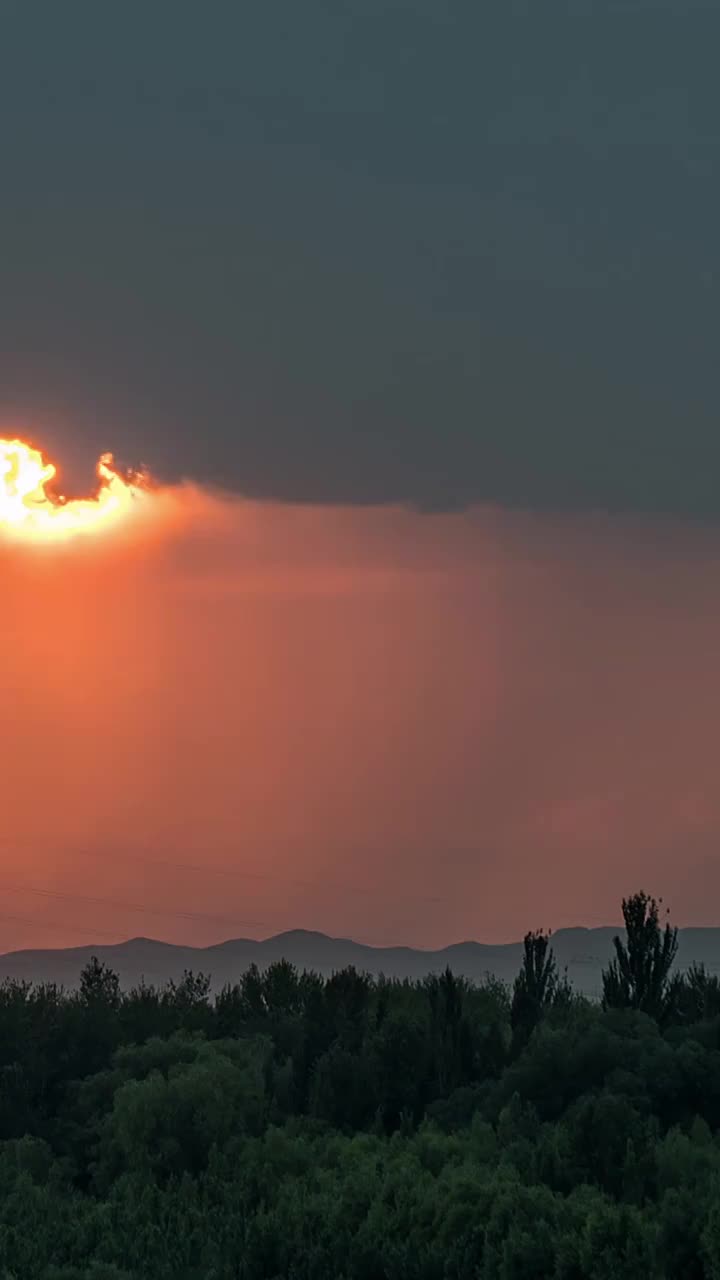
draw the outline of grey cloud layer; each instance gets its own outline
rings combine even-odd
[[[601,508],[717,516],[719,389],[717,371],[720,90],[715,67],[720,15],[708,6],[666,4],[436,5],[423,0],[238,6],[220,1],[209,15],[185,0],[150,6],[16,5],[5,19],[0,60],[3,166],[0,350],[0,417],[28,422],[79,474],[101,448],[113,447],[171,477],[185,472],[257,495],[326,501],[408,501],[440,508],[484,500],[542,508]]]

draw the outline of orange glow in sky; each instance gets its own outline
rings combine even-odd
[[[116,469],[112,454],[104,454],[97,463],[98,488],[93,498],[69,499],[48,489],[57,474],[55,464],[46,461],[40,451],[17,439],[0,439],[0,532],[25,540],[42,541],[65,539],[82,532],[102,530],[126,518],[133,510],[136,503],[147,491],[146,479],[138,473],[124,476]]]
[[[5,527],[20,538],[0,537],[0,777],[4,801],[0,848],[0,953],[23,946],[70,946],[143,935],[196,945],[302,927],[376,942],[436,946],[474,937],[491,943],[521,937],[528,928],[614,922],[621,896],[642,886],[663,896],[678,923],[714,924],[720,892],[720,795],[716,783],[720,743],[720,532],[676,523],[475,510],[428,514],[397,507],[349,508],[257,502],[184,484],[140,490],[130,520],[117,522],[136,490],[113,471],[94,502],[58,505],[42,496],[52,482],[43,458],[22,445],[20,458],[4,443],[0,479]],[[87,509],[113,534],[70,539],[74,511]],[[17,513],[19,487],[31,495],[29,518]],[[59,520],[52,549],[44,526]]]

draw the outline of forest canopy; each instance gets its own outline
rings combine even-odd
[[[637,1277],[720,1278],[720,982],[701,967],[676,971],[677,933],[660,919],[660,904],[641,893],[623,901],[625,928],[603,980],[603,1001],[588,1002],[557,971],[550,935],[526,935],[523,963],[511,990],[491,978],[474,985],[446,971],[416,982],[375,979],[349,968],[324,979],[280,961],[262,972],[253,966],[213,997],[208,975],[186,972],[180,982],[122,991],[116,973],[95,959],[83,970],[78,991],[9,981],[0,986],[0,1278],[8,1280],[380,1280],[632,1280]]]

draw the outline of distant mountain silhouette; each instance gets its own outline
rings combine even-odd
[[[178,980],[186,968],[210,974],[214,990],[237,979],[253,961],[261,968],[283,957],[302,969],[310,969],[325,975],[350,965],[367,972],[400,978],[419,978],[447,967],[475,981],[489,974],[510,983],[521,965],[522,941],[496,945],[467,941],[433,951],[401,947],[374,947],[305,930],[293,930],[261,941],[239,938],[202,948],[176,945],[139,937],[117,944],[58,949],[14,951],[0,956],[0,978],[55,982],[69,988],[76,987],[81,970],[93,954],[117,971],[124,989],[144,979],[147,983],[161,984],[172,978]],[[618,927],[560,929],[552,935],[552,944],[560,970],[566,970],[575,988],[591,997],[601,993],[601,971],[612,955],[612,941]],[[686,928],[679,932],[678,966],[683,969],[693,962],[703,962],[710,971],[720,970],[720,928]]]

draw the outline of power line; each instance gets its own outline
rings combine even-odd
[[[153,916],[200,921],[237,927],[270,927],[267,921],[242,919],[199,912],[152,908],[111,898],[94,897],[17,885],[6,885],[8,891],[25,892],[44,897],[90,904],[113,906],[121,909]],[[345,892],[378,895],[376,890],[330,882],[288,878],[280,875],[247,871],[236,868],[227,868],[152,858],[143,855],[123,852],[123,860],[158,867],[226,877],[296,885],[309,888],[328,884]],[[405,900],[433,904],[450,904],[446,898],[402,894]],[[73,848],[68,853],[95,860],[107,861],[107,855],[87,849]],[[582,911],[583,918],[605,927],[618,928],[617,924],[609,925],[606,917]],[[577,925],[558,924],[551,932],[581,927]],[[4,848],[11,851],[17,843],[5,841]],[[26,921],[31,924],[43,923],[36,921]],[[102,931],[81,930],[89,933]]]
[[[67,925],[49,921],[44,918],[33,918],[0,911],[0,920],[27,925],[34,928],[49,929],[64,933],[80,934],[94,938],[98,937],[110,939],[114,945],[122,945],[131,940],[126,937],[118,938],[117,933],[94,929],[89,929],[74,925]],[[352,941],[358,945],[375,949],[396,949],[405,945],[392,942],[381,942],[376,939],[369,939],[361,937],[353,937]],[[209,950],[214,945],[198,946],[194,944],[165,942],[162,938],[152,940],[176,949]],[[36,947],[23,949],[44,949]],[[409,948],[417,951],[421,948]]]
[[[117,934],[95,929],[91,930],[76,926],[68,926],[9,913],[1,912],[0,920],[28,925],[35,928],[39,926],[44,929],[49,929],[66,933],[75,933],[95,937],[99,936],[111,939],[117,943]]]
[[[301,879],[289,877],[283,875],[248,871],[238,868],[223,868],[211,865],[188,863],[148,857],[144,855],[123,852],[122,859],[147,865],[170,869],[271,883],[279,883],[308,889],[327,888],[351,895],[361,894],[376,897],[382,890],[320,879]],[[438,896],[431,896],[408,894],[403,890],[398,890],[406,901],[421,902],[430,905],[437,905],[449,901]],[[82,857],[107,860],[107,855],[95,851],[74,848],[71,852]]]
[[[243,920],[197,912],[156,909],[125,902],[112,898],[95,897],[48,890],[29,886],[0,884],[0,888],[6,892],[22,892],[53,899],[81,902],[93,905],[107,905],[134,912],[151,915],[201,921],[246,927],[266,927],[266,922],[260,921]]]
[[[104,898],[45,889],[33,886],[0,883],[0,890],[11,893],[26,893],[39,897],[63,901],[112,906],[122,909],[156,915],[204,921],[214,923],[218,922],[235,925],[242,924],[255,924],[265,927],[270,927],[267,922],[240,921],[236,919],[195,912],[171,911],[157,910],[123,902],[113,898]],[[100,929],[89,929],[76,926],[57,924],[41,918],[29,918],[7,913],[0,913],[0,920],[7,919],[35,927],[56,929],[60,931],[81,933],[94,937],[99,936],[117,940],[117,933],[109,933]],[[355,937],[354,941],[374,947],[383,946],[395,946],[399,944],[382,944],[375,941],[367,942]]]

